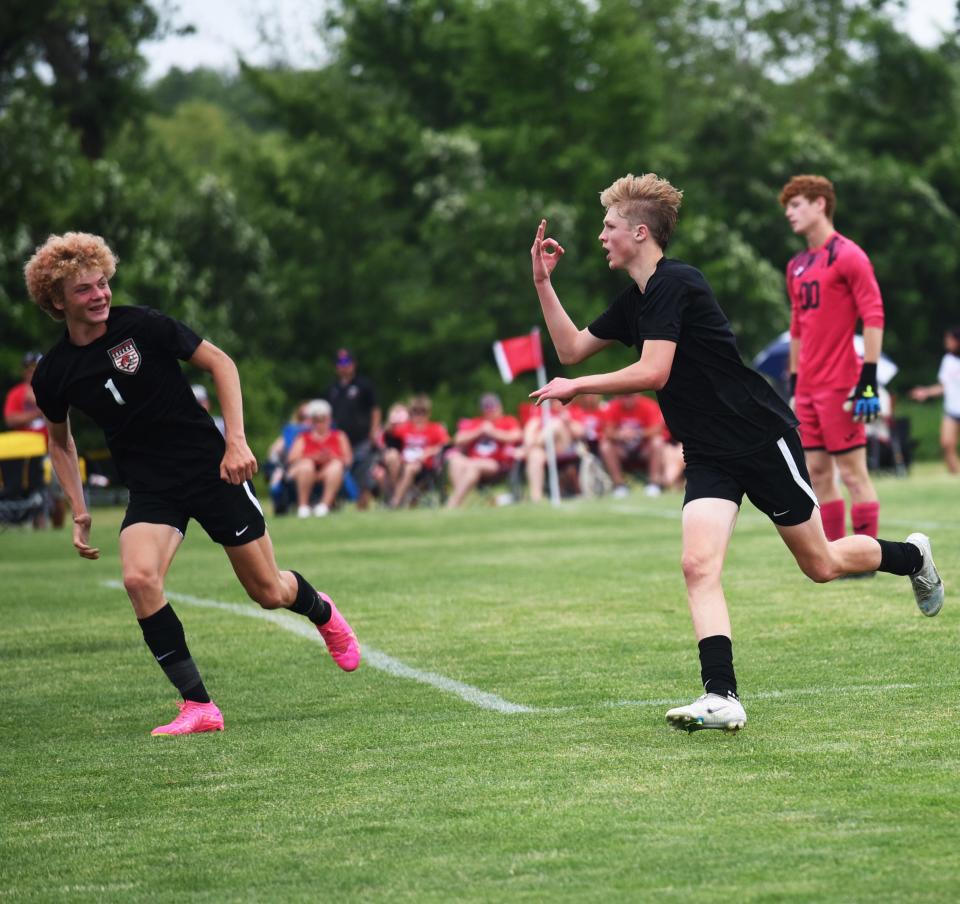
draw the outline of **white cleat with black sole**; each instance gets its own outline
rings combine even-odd
[[[715,729],[727,732],[737,732],[745,726],[747,718],[743,706],[737,698],[708,693],[701,696],[691,704],[671,709],[666,713],[667,722],[672,728],[689,732],[707,729]]]
[[[922,533],[916,532],[909,535],[905,541],[914,545],[920,549],[923,559],[923,565],[917,574],[909,576],[917,605],[923,615],[930,617],[936,616],[941,610],[944,598],[944,586],[933,560],[929,537]]]

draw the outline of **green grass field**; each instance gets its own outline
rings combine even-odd
[[[354,675],[341,673],[295,615],[267,622],[234,581],[225,556],[194,523],[167,582],[199,666],[228,723],[224,734],[152,739],[148,730],[173,715],[175,693],[152,662],[118,580],[117,511],[95,511],[95,538],[105,553],[96,564],[76,558],[65,533],[0,533],[0,653],[2,657],[0,901],[839,901],[948,901],[960,898],[957,612],[960,553],[959,483],[928,465],[907,480],[880,478],[882,535],[899,539],[917,527],[930,533],[948,594],[943,614],[930,620],[917,613],[907,579],[888,576],[816,587],[799,573],[769,522],[745,505],[725,572],[740,685],[750,722],[740,735],[673,733],[664,722],[664,710],[699,693],[698,666],[679,568],[679,496],[565,504],[561,509],[475,506],[459,512],[347,512],[323,521],[272,520],[271,529],[282,566],[296,567],[333,595],[357,631],[368,659]]]

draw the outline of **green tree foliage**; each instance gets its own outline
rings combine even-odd
[[[956,319],[952,294],[960,269],[960,155],[957,124],[959,55],[953,34],[936,51],[919,47],[890,24],[900,0],[542,0],[338,0],[318,24],[329,48],[324,65],[312,70],[242,67],[239,75],[175,69],[153,86],[143,85],[142,43],[171,29],[168,8],[140,0],[12,0],[0,12],[0,364],[12,374],[23,347],[48,344],[57,329],[25,304],[21,268],[33,247],[52,231],[85,228],[107,236],[123,260],[114,285],[117,300],[149,304],[184,318],[238,358],[246,376],[250,433],[265,442],[297,399],[317,394],[330,380],[332,350],[350,344],[387,403],[417,389],[434,393],[437,413],[449,421],[473,410],[477,393],[499,385],[489,344],[542,322],[529,276],[528,249],[541,216],[567,249],[555,283],[575,321],[586,324],[623,284],[598,254],[599,190],[627,171],[657,171],[685,189],[684,209],[671,251],[700,267],[714,285],[748,359],[789,320],[781,273],[800,243],[787,229],[776,195],[795,172],[824,172],[838,185],[837,226],[871,254],[887,303],[887,349],[903,368],[903,383],[928,380],[944,324]],[[621,367],[628,353],[612,348],[588,367]],[[522,380],[504,394],[514,404],[530,389]],[[561,371],[548,348],[548,370]]]

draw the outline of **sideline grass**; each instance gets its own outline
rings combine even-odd
[[[750,721],[740,736],[674,733],[664,725],[662,700],[684,702],[698,693],[698,670],[679,570],[679,497],[567,504],[560,510],[528,507],[339,515],[321,522],[274,519],[270,527],[282,564],[296,566],[333,594],[365,643],[413,667],[445,676],[540,711],[506,714],[480,709],[438,689],[365,666],[351,676],[339,672],[319,645],[253,618],[177,603],[195,657],[228,722],[223,735],[151,739],[148,730],[172,714],[174,694],[148,656],[123,593],[102,583],[118,577],[117,512],[95,512],[100,563],[81,562],[62,533],[0,533],[0,655],[2,659],[0,901],[73,901],[690,901],[945,901],[960,897],[957,626],[960,524],[956,514],[957,483],[930,467],[905,480],[881,479],[882,534],[899,539],[916,527],[929,532],[948,588],[944,612],[932,621],[918,615],[906,580],[887,576],[815,587],[798,573],[772,527],[747,503],[741,516],[726,571],[739,676]],[[167,583],[172,591],[233,603],[245,602],[225,557],[193,523]]]

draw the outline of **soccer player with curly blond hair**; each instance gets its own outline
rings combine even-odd
[[[49,237],[25,266],[26,287],[35,303],[54,319],[65,323],[65,334],[42,359],[31,381],[38,404],[48,423],[51,460],[73,511],[73,544],[83,558],[97,560],[100,551],[89,543],[92,519],[85,502],[76,449],[68,418],[71,407],[84,411],[103,431],[117,470],[131,494],[119,539],[123,581],[149,650],[183,699],[176,719],[153,730],[155,736],[223,730],[223,715],[211,700],[186,643],[183,626],[164,596],[164,578],[184,537],[190,517],[196,519],[212,539],[223,546],[237,576],[250,597],[266,609],[289,608],[313,621],[338,667],[350,672],[358,667],[361,653],[352,629],[326,594],[317,592],[298,572],[279,570],[261,510],[250,483],[258,464],[245,439],[241,387],[237,367],[229,356],[182,323],[150,308],[133,306],[111,307],[111,282],[118,260],[101,236],[70,232]],[[212,375],[223,413],[226,438],[196,399],[179,363],[181,359]]]
[[[654,174],[621,177],[599,196],[605,212],[600,239],[610,269],[627,271],[631,284],[587,327],[579,330],[564,309],[552,284],[552,275],[565,251],[556,239],[545,237],[546,220],[540,222],[531,250],[533,279],[547,326],[562,364],[577,364],[616,341],[637,348],[639,360],[619,370],[569,379],[556,378],[531,394],[540,403],[550,398],[568,402],[581,393],[626,394],[655,389],[670,435],[682,443],[686,467],[686,486],[682,516],[682,567],[700,660],[704,694],[690,705],[673,708],[666,715],[670,726],[690,731],[705,728],[735,731],[745,726],[746,713],[739,699],[733,661],[730,620],[721,580],[723,565],[744,494],[771,519],[802,571],[816,582],[830,581],[850,573],[877,570],[911,577],[916,602],[924,615],[936,615],[943,602],[943,586],[933,562],[928,537],[914,532],[902,543],[857,534],[830,543],[825,536],[817,502],[808,474],[793,413],[762,376],[742,362],[731,327],[704,276],[694,267],[664,255],[678,218],[683,193]]]
[[[880,415],[877,367],[882,345],[884,322],[883,302],[870,260],[860,247],[832,226],[837,197],[832,183],[823,176],[805,174],[792,177],[778,195],[793,233],[803,237],[807,247],[791,259],[786,268],[786,284],[791,305],[790,384],[808,469],[821,507],[821,515],[828,540],[840,539],[845,533],[845,501],[836,482],[836,472],[850,495],[853,532],[878,536],[880,502],[867,468],[865,424]],[[862,367],[852,341],[857,322],[863,322],[864,353]]]

